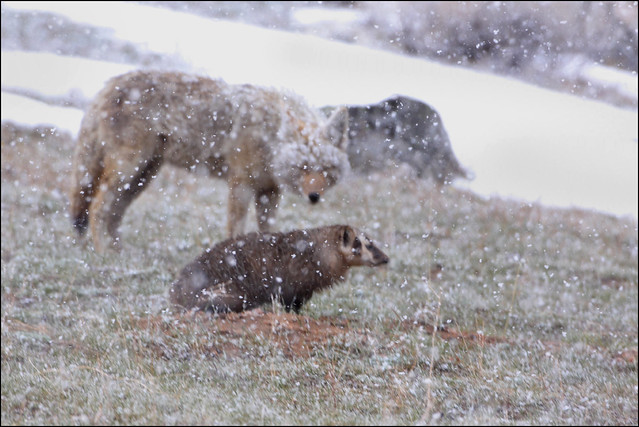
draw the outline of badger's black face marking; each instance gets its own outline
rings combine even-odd
[[[350,241],[349,229],[347,227],[344,231],[343,236],[343,244],[344,246],[348,246]]]
[[[358,237],[355,237],[352,248],[352,252],[355,254],[359,255],[361,252],[362,243]]]
[[[365,246],[368,251],[372,253],[375,258],[379,257],[382,253],[371,241],[368,241],[366,245]]]

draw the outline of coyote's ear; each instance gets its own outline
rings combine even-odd
[[[325,125],[323,131],[324,136],[336,147],[345,151],[348,144],[348,110],[345,106],[340,106],[332,113]]]

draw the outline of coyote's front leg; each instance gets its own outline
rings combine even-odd
[[[280,197],[279,188],[275,185],[272,187],[260,190],[255,193],[256,212],[258,225],[260,232],[269,232],[274,221],[276,211]]]
[[[253,193],[252,188],[247,184],[233,178],[229,180],[229,187],[228,213],[227,222],[227,234],[232,237],[243,233],[245,228],[245,222],[250,203]]]

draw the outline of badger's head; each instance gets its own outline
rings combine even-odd
[[[318,202],[326,189],[337,183],[350,168],[346,148],[348,144],[348,110],[343,107],[336,110],[325,123],[318,125],[311,123],[302,123],[298,120],[293,119],[288,124],[297,130],[293,133],[289,132],[290,136],[278,147],[274,149],[273,170],[280,183],[301,194],[313,204]]]
[[[377,266],[389,263],[389,257],[376,246],[364,233],[357,229],[347,225],[339,226],[339,245],[340,251],[348,266]]]

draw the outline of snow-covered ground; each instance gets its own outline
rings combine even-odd
[[[86,3],[76,2],[3,2],[2,8],[48,10],[78,22],[114,29],[114,36],[137,44],[151,51],[178,56],[197,73],[222,78],[231,83],[250,83],[290,89],[302,95],[314,106],[375,103],[392,94],[405,94],[425,101],[440,112],[457,156],[475,175],[474,181],[455,183],[487,196],[495,195],[558,206],[575,206],[638,218],[638,112],[551,91],[513,80],[390,53],[303,35],[194,16],[189,14],[135,4],[111,2]],[[12,94],[5,93],[4,89],[16,88],[51,96],[79,95],[91,98],[109,77],[130,70],[132,66],[44,53],[2,51],[2,119],[31,124],[46,123],[77,132],[82,113],[76,109],[50,106]]]

